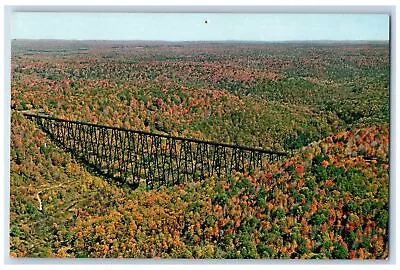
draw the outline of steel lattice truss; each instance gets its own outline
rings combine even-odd
[[[25,114],[29,119],[34,120],[41,129],[50,136],[53,141],[102,175],[112,178],[136,187],[141,181],[145,181],[146,185],[151,188],[163,186],[170,186],[188,181],[198,181],[214,175],[220,176],[229,174],[233,171],[248,172],[261,167],[268,162],[274,162],[285,156],[285,153],[247,147],[210,142],[125,129],[60,119],[37,115]]]

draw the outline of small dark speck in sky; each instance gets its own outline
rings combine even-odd
[[[208,22],[209,21],[205,20],[204,23],[207,24]]]

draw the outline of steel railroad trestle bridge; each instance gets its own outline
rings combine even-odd
[[[276,161],[286,156],[286,153],[242,146],[165,135],[88,123],[54,118],[47,116],[24,113],[27,118],[34,121],[57,145],[72,153],[74,157],[93,169],[100,175],[114,179],[136,188],[141,181],[145,181],[147,187],[152,188],[163,186],[171,186],[189,181],[198,181],[214,175],[227,175],[235,171],[249,173],[257,168],[262,168],[263,164]]]

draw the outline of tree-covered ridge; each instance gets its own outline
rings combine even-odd
[[[232,258],[356,258],[382,259],[388,257],[389,127],[389,44],[313,44],[113,42],[17,41],[12,43],[10,207],[10,255],[14,257],[91,257]],[[53,117],[146,131],[290,152],[290,157],[275,164],[270,164],[250,175],[237,173],[220,179],[214,176],[199,183],[185,183],[169,188],[150,190],[143,186],[133,190],[90,173],[85,167],[52,143],[38,127],[22,115],[21,110],[41,111]]]
[[[193,258],[387,258],[388,251],[388,125],[382,125],[339,133],[303,149],[295,156],[249,176],[236,173],[226,178],[219,179],[213,177],[200,183],[188,183],[168,189],[154,190],[139,189],[134,191],[122,188],[89,174],[65,153],[59,150],[32,124],[19,115],[13,115],[13,134],[11,162],[11,256],[85,257],[132,257]]]

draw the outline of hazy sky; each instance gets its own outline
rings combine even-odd
[[[33,12],[17,12],[12,14],[11,29],[11,38],[24,39],[85,39],[136,40],[166,40],[170,41],[193,40],[243,40],[266,41],[306,40],[389,40],[389,16],[377,14],[258,14],[212,13],[208,14],[200,13],[89,13]]]

